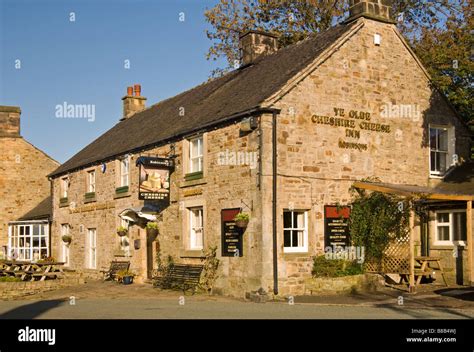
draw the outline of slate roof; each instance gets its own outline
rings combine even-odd
[[[35,207],[19,218],[18,217],[18,221],[31,220],[50,219],[52,214],[52,205],[51,196],[49,196],[43,200]]]
[[[294,76],[312,62],[335,42],[354,27],[356,22],[336,26],[324,32],[313,35],[302,41],[279,50],[275,53],[261,58],[252,64],[233,71],[219,78],[200,85],[183,93],[162,101],[133,116],[117,124],[84,148],[49,175],[53,177],[103,161],[137,150],[145,149],[219,123],[233,116],[259,107],[262,102],[276,92]],[[185,116],[179,116],[180,107],[184,108]]]

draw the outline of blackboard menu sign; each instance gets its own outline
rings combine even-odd
[[[350,246],[350,239],[349,224],[348,222],[350,214],[350,207],[332,206],[328,205],[324,207],[325,215],[325,247],[332,246]]]
[[[242,229],[236,226],[234,218],[240,211],[240,209],[225,209],[221,211],[222,233],[222,256],[231,257],[243,257],[243,240]]]

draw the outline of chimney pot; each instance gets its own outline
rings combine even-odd
[[[127,87],[127,96],[133,96],[133,88],[134,87],[131,86]]]
[[[137,84],[134,85],[135,96],[141,96],[141,85]]]

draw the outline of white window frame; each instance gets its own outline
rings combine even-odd
[[[189,173],[192,173],[203,172],[203,157],[204,151],[203,153],[204,139],[202,135],[201,136],[193,138],[189,140]],[[195,156],[193,153],[193,144],[197,142],[197,153]],[[193,161],[194,161],[197,160],[197,163],[198,167],[196,171],[196,168],[195,170],[193,165],[194,165]]]
[[[87,254],[86,261],[86,268],[89,269],[96,269],[97,267],[97,229],[95,228],[88,228],[87,231],[86,256]]]
[[[7,258],[12,259],[12,251],[16,252],[16,260],[35,261],[42,259],[41,256],[41,251],[45,250],[45,256],[50,257],[49,238],[49,224],[41,221],[32,221],[27,223],[17,223],[9,225],[8,232],[8,237]],[[35,226],[39,226],[39,230],[38,235],[35,236],[33,232]],[[39,246],[34,246],[34,238],[38,239]],[[34,258],[35,250],[39,253],[39,258]],[[41,246],[41,240],[44,239],[45,246]],[[20,228],[23,228],[23,235],[20,236]],[[27,227],[29,232],[26,236],[26,231]],[[22,246],[19,245],[23,242]],[[26,245],[28,241],[29,245]]]
[[[429,170],[430,176],[435,177],[435,178],[444,176],[449,169],[454,163],[453,160],[453,156],[455,153],[455,131],[453,126],[445,125],[429,125],[428,129],[429,129],[428,133],[429,137]],[[431,142],[431,129],[440,130],[445,130],[447,133],[447,151],[439,150],[438,147],[432,149]],[[432,152],[437,153],[446,153],[446,168],[445,172],[436,170],[432,172],[432,167],[431,156]]]
[[[204,209],[202,206],[188,208],[189,214],[189,250],[202,250],[204,243]],[[195,211],[198,211],[199,215],[198,216],[198,222],[200,219],[200,224],[197,224],[196,221]],[[200,244],[198,238],[200,237]]]
[[[62,178],[61,179],[61,198],[68,198],[69,184],[69,179],[68,177],[64,177]]]
[[[308,253],[308,211],[306,210],[293,210],[285,209],[284,212],[290,212],[292,217],[292,227],[288,228],[284,228],[284,218],[283,221],[283,244],[284,242],[285,230],[296,231],[303,231],[303,235],[302,242],[303,240],[303,245],[296,247],[284,247],[284,253]],[[293,227],[294,221],[294,213],[303,213],[304,215],[303,219],[304,223],[304,228]]]
[[[95,193],[96,191],[96,174],[95,170],[91,170],[87,172],[87,192],[90,193]]]
[[[453,213],[466,213],[466,210],[462,209],[456,209],[454,210],[441,210],[435,211],[435,236],[434,245],[443,246],[453,246],[456,244],[463,246],[466,246],[466,241],[454,241],[453,218]],[[447,241],[438,239],[438,226],[445,226],[449,225],[449,240]],[[438,213],[449,213],[449,223],[444,222],[442,223],[438,222]]]
[[[120,187],[125,187],[130,185],[130,159],[129,157],[125,157],[121,159],[120,160],[120,173],[120,177],[119,181]]]

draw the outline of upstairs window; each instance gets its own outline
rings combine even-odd
[[[65,178],[61,178],[60,185],[61,183],[61,198],[68,198],[69,182],[69,178],[67,177],[63,177]]]
[[[96,189],[96,174],[94,170],[87,172],[87,192],[90,193],[95,193]]]
[[[448,128],[430,128],[430,170],[431,174],[436,175],[442,175],[446,172],[448,163]]]
[[[203,172],[203,138],[204,137],[200,136],[189,141],[189,173],[194,173]]]
[[[129,186],[129,159],[130,158],[126,157],[120,160],[120,187],[125,187]]]

